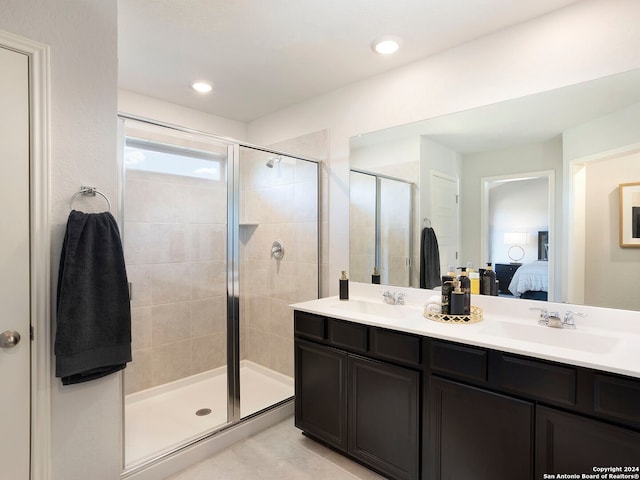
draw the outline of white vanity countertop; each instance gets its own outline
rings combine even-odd
[[[640,312],[547,302],[472,295],[472,304],[481,307],[484,313],[483,321],[475,324],[444,324],[423,317],[425,303],[440,301],[440,292],[430,290],[382,286],[350,282],[350,298],[347,302],[331,297],[293,304],[294,309],[343,320],[508,352],[640,378]],[[546,308],[552,312],[559,312],[561,319],[568,310],[586,314],[586,317],[575,316],[576,330],[552,328],[538,325],[539,312],[529,310],[532,308]],[[405,305],[388,305],[383,302],[382,292],[387,289],[393,292],[403,292],[407,294]]]

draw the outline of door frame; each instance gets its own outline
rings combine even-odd
[[[481,265],[485,265],[489,260],[489,244],[488,240],[489,232],[489,192],[492,184],[511,180],[518,180],[542,178],[547,179],[548,191],[548,210],[549,252],[552,252],[548,256],[548,301],[555,301],[557,297],[556,290],[556,258],[558,254],[557,247],[555,217],[556,194],[555,183],[555,170],[544,170],[542,171],[535,171],[496,176],[484,177],[481,178],[481,231],[480,236],[481,258]]]
[[[48,480],[51,476],[51,414],[50,403],[51,381],[51,345],[50,310],[51,306],[50,255],[50,222],[49,177],[50,151],[49,135],[50,89],[50,55],[48,46],[32,40],[0,30],[0,46],[27,55],[29,65],[29,107],[30,123],[29,128],[30,168],[30,250],[31,326],[32,330],[31,353],[31,430],[30,434],[31,480]]]

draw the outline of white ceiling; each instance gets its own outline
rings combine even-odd
[[[119,84],[121,88],[227,118],[246,122],[343,86],[415,61],[574,3],[579,0],[250,0],[118,0]],[[374,53],[370,49],[371,40],[382,35],[396,35],[403,39],[402,50],[388,58]],[[206,97],[191,91],[190,84],[200,78],[214,83],[214,93]]]

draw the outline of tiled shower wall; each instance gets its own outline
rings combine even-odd
[[[241,149],[240,202],[240,257],[241,358],[249,360],[286,375],[293,376],[293,314],[288,304],[318,298],[318,233],[317,210],[318,188],[316,164],[283,156],[281,161],[268,169],[265,162],[273,156],[264,152]],[[272,243],[277,240],[284,244],[285,254],[283,259],[277,260],[271,256]]]
[[[126,394],[172,381],[226,364],[226,182],[175,175],[127,170],[125,182],[125,201],[124,248],[129,280],[132,284],[132,340],[133,360],[125,371]]]

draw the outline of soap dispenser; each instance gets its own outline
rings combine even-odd
[[[456,279],[455,269],[453,265],[449,265],[447,275],[443,275],[441,279],[442,283],[441,294],[441,314],[450,314],[450,302],[451,296],[454,290],[454,282]]]
[[[381,279],[379,271],[377,267],[374,267],[373,273],[371,277],[371,280],[372,284],[380,284]]]
[[[348,300],[349,298],[349,282],[346,271],[343,270],[341,273],[341,276],[339,280],[339,299],[342,300]]]

